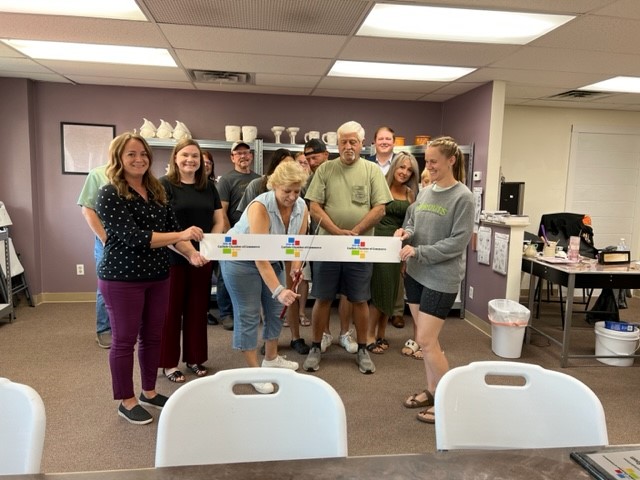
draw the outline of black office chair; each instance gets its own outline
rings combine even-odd
[[[564,212],[542,215],[538,232],[539,237],[545,237],[550,241],[554,241],[566,251],[568,247],[570,237],[575,236],[580,237],[580,255],[589,258],[596,258],[598,251],[594,245],[593,236],[593,230],[590,219],[587,215]],[[553,284],[547,283],[546,301],[542,299],[542,283],[539,279],[535,292],[536,306],[536,318],[539,318],[540,305],[541,301],[560,304],[562,324],[564,328],[564,304],[562,287],[558,285],[558,292],[559,300],[553,300],[550,295],[553,290]],[[586,312],[592,297],[593,289],[583,289],[582,296],[582,301],[574,302],[580,305],[584,305],[584,312]]]

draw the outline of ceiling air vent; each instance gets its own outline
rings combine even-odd
[[[610,92],[604,92],[584,90],[570,90],[565,92],[548,97],[549,99],[554,100],[589,100],[599,98],[604,98],[613,94]]]
[[[219,71],[207,70],[191,70],[190,72],[193,79],[197,82],[244,85],[254,83],[252,75],[248,73],[238,72]]]

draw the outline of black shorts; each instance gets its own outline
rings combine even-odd
[[[312,262],[312,288],[311,295],[320,300],[334,300],[337,294],[342,294],[346,296],[350,302],[356,303],[365,302],[370,299],[370,286],[373,267],[373,263],[343,262],[317,262]]]
[[[447,317],[457,297],[457,293],[445,293],[432,290],[422,285],[407,274],[404,281],[406,297],[409,304],[419,304],[419,311],[426,314],[442,319]]]

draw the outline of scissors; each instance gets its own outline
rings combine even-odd
[[[307,259],[310,252],[315,239],[318,234],[322,219],[321,218],[317,225],[310,243],[300,268],[295,274],[291,290],[297,294],[298,288],[302,280],[302,275],[303,269],[307,263]],[[279,318],[282,320],[285,315],[287,310],[287,306],[285,305],[282,310]]]

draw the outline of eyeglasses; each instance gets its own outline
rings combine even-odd
[[[234,150],[233,155],[239,157],[243,156],[247,156],[251,155],[251,151],[249,150],[245,150],[241,151],[235,151]]]

